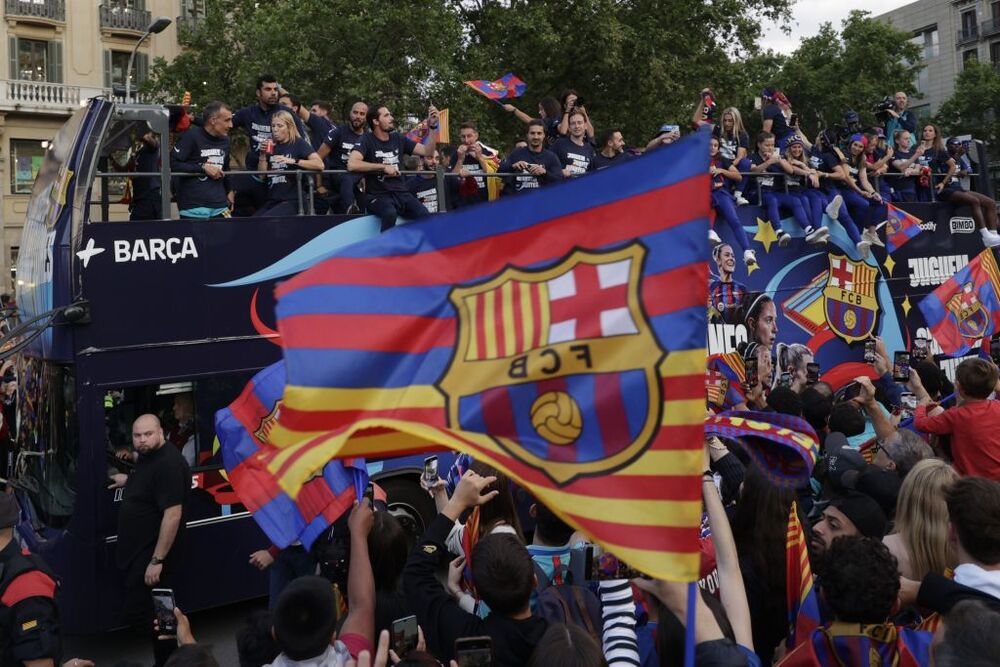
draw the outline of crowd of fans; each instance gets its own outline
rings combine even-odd
[[[710,391],[707,409],[746,409],[802,417],[817,433],[822,453],[807,488],[777,488],[739,445],[707,433],[704,444],[702,557],[693,636],[696,664],[708,666],[825,664],[806,657],[809,647],[823,641],[840,664],[856,664],[847,638],[865,636],[879,641],[879,665],[899,665],[900,637],[910,630],[936,628],[935,647],[916,664],[973,667],[992,663],[1000,652],[1000,429],[997,367],[990,358],[967,359],[958,365],[953,388],[932,358],[921,359],[904,378],[880,339],[872,341],[871,372],[837,391],[823,381],[808,347],[779,343],[775,303],[732,280],[738,255],[730,245],[718,243],[713,252],[718,273],[709,288],[712,318],[746,325],[750,339],[740,350],[743,371],[735,402]],[[446,479],[423,479],[438,513],[414,544],[382,501],[365,498],[310,551],[300,545],[250,556],[257,568],[276,568],[293,554],[296,566],[273,571],[270,609],[255,613],[235,637],[242,666],[413,665],[678,665],[687,650],[688,586],[628,575],[611,554],[602,554],[540,501],[530,499],[500,472],[461,456]],[[258,84],[256,104],[234,112],[221,101],[206,105],[200,123],[182,134],[169,155],[174,172],[201,174],[178,181],[174,192],[182,217],[208,219],[236,212],[278,216],[292,212],[300,192],[291,171],[342,170],[318,177],[317,195],[330,212],[372,211],[390,228],[398,216],[423,217],[441,194],[429,177],[401,175],[407,156],[416,156],[427,171],[441,164],[457,177],[447,206],[465,206],[582,175],[632,158],[619,129],[596,130],[575,92],[540,102],[537,119],[508,103],[504,108],[526,123],[525,141],[504,158],[480,142],[475,122],[462,123],[456,148],[435,145],[436,108],[428,109],[429,141],[419,144],[400,135],[388,107],[357,101],[344,125],[332,126],[329,105],[319,100],[307,108],[265,75]],[[842,222],[862,253],[880,241],[876,230],[889,201],[940,200],[972,204],[987,245],[997,245],[995,209],[955,180],[968,168],[959,143],[945,144],[933,124],[918,131],[901,92],[883,127],[864,133],[848,115],[844,130],[824,130],[812,143],[803,135],[784,93],[764,90],[763,129],[751,146],[739,110],[727,107],[716,125],[712,92],[704,90],[693,120],[712,131],[713,206],[733,232],[747,265],[755,261],[735,208],[756,201],[773,220],[789,212],[810,243],[826,242],[824,215]],[[822,613],[819,634],[797,648],[786,643],[790,630],[786,535],[793,507],[805,530]],[[166,662],[170,667],[218,665],[210,646],[198,644],[186,616],[176,609],[177,630],[160,637],[177,648]],[[251,139],[244,165],[256,165],[263,179],[230,175],[229,131],[244,127]],[[667,124],[643,148],[653,150],[680,137],[680,127]],[[489,173],[505,173],[502,188]]]

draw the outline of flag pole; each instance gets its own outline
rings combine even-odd
[[[695,667],[695,632],[696,604],[698,592],[698,586],[697,582],[690,582],[688,586],[688,595],[685,630],[685,644],[684,667]]]

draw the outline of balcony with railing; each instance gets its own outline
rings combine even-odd
[[[34,22],[50,23],[65,22],[65,0],[5,0],[4,5],[5,17]]]
[[[977,25],[973,24],[958,30],[956,36],[956,46],[960,46],[977,41],[979,38],[979,31]]]
[[[19,80],[0,80],[0,110],[48,113],[69,113],[84,105],[92,97],[110,94],[106,89],[83,87],[37,81]]]
[[[144,10],[132,8],[120,3],[109,0],[104,0],[99,7],[100,24],[102,31],[116,33],[145,33],[151,21],[151,12]]]
[[[179,42],[183,44],[189,44],[204,21],[204,17],[193,15],[184,15],[176,17],[177,34]]]
[[[997,17],[982,23],[980,27],[980,33],[984,38],[992,36],[1000,33],[1000,17]]]

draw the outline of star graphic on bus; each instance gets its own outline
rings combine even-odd
[[[105,248],[95,247],[95,242],[93,238],[90,238],[87,243],[86,247],[82,250],[76,253],[77,256],[82,262],[85,269],[88,265],[91,258],[105,251]]]

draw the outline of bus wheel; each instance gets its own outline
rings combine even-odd
[[[398,477],[378,482],[383,488],[387,495],[388,510],[400,523],[412,543],[418,540],[422,535],[426,528],[436,515],[436,508],[433,500],[425,490],[421,488],[416,477]]]

